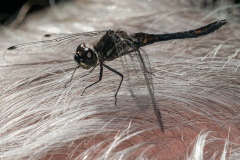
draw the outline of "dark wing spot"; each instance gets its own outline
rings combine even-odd
[[[44,37],[51,37],[51,34],[45,34]]]
[[[8,50],[13,50],[17,48],[16,46],[12,46],[7,49]]]

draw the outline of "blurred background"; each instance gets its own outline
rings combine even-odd
[[[43,9],[49,7],[59,4],[64,3],[65,3],[72,0],[16,0],[18,1],[12,0],[3,0],[0,6],[0,23],[3,25],[9,25],[15,21],[15,25],[19,25],[24,19],[27,16],[32,13]],[[240,0],[189,0],[180,0],[178,1],[188,6],[193,8],[197,8],[205,10],[210,10],[223,6],[232,5],[236,5],[240,3]],[[239,7],[233,8],[235,7],[231,7],[231,8],[225,10],[227,15],[235,16],[231,18],[233,18],[237,21],[239,21],[240,12]]]
[[[68,0],[16,0],[5,0],[1,2],[0,9],[0,23],[5,25],[12,24],[10,23],[19,18],[19,22],[21,17],[21,22],[24,18],[24,17],[32,13],[40,10],[50,6],[52,4],[64,3],[66,1],[70,1]]]

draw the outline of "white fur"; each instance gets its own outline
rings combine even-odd
[[[165,134],[161,133],[150,103],[148,106],[146,87],[140,84],[136,89],[141,97],[136,100],[132,97],[129,88],[133,87],[129,83],[128,74],[132,82],[137,82],[139,71],[130,69],[132,64],[139,65],[134,61],[123,68],[121,58],[106,64],[122,73],[125,77],[122,87],[119,91],[117,105],[114,105],[114,95],[119,84],[120,77],[104,68],[103,81],[86,90],[82,97],[82,92],[86,86],[98,80],[99,68],[96,68],[90,75],[80,78],[89,71],[78,69],[68,87],[63,87],[70,78],[73,70],[77,65],[72,58],[67,61],[33,65],[10,65],[1,60],[0,72],[1,88],[0,104],[1,108],[0,121],[0,159],[154,159],[239,159],[239,115],[240,111],[239,104],[240,95],[239,76],[239,33],[239,24],[234,24],[230,21],[227,25],[210,35],[196,39],[171,41],[154,44],[144,48],[149,57],[153,73],[153,82],[156,101],[163,116],[163,122],[165,126]],[[206,12],[191,9],[174,1],[170,4],[166,1],[106,1],[85,3],[81,1],[77,1],[54,8],[56,13],[62,13],[59,20],[49,11],[37,13],[26,19],[26,23],[18,29],[3,28],[0,47],[2,52],[9,46],[25,42],[33,41],[45,34],[51,32],[80,32],[89,31],[89,28],[96,30],[101,30],[119,28],[132,32],[140,32],[159,33],[181,31],[196,28],[195,23],[199,27],[213,20],[223,18],[216,14],[205,21],[201,21]],[[30,60],[36,58],[34,54],[30,56]],[[131,58],[126,55],[127,60],[131,62]]]

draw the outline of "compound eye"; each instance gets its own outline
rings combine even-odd
[[[91,68],[89,67],[94,67],[97,63],[97,55],[92,49],[87,47],[84,43],[83,43],[78,46],[76,51],[75,58],[74,58],[77,63],[82,67],[86,69]]]
[[[85,43],[83,43],[79,45],[82,49],[86,48],[86,47]]]
[[[90,60],[92,56],[92,55],[89,51],[87,54],[87,56]]]
[[[77,48],[76,53],[76,54],[81,55],[84,50],[86,47],[85,43],[80,44]]]
[[[76,51],[76,54],[80,56],[82,58],[80,59],[91,60],[92,58],[94,53],[93,50],[87,47],[85,47],[87,46],[83,43],[79,45]]]

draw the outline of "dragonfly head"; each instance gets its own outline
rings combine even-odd
[[[88,69],[95,66],[97,64],[98,60],[98,58],[97,53],[90,48],[86,47],[85,43],[80,44],[77,48],[76,53],[74,57],[75,60],[82,68],[87,69]]]

